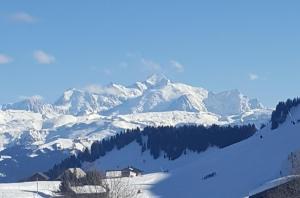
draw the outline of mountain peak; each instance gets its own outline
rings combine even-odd
[[[167,84],[171,82],[165,75],[161,74],[153,74],[147,78],[145,82],[146,83],[152,86],[156,86],[163,85]]]

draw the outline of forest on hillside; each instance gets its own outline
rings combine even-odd
[[[253,135],[256,131],[255,125],[249,125],[239,126],[223,126],[213,125],[208,127],[200,125],[186,125],[178,127],[167,126],[157,127],[147,127],[142,130],[138,128],[121,132],[114,136],[93,143],[90,148],[69,157],[53,167],[53,168],[46,173],[50,178],[54,179],[58,176],[65,170],[72,167],[81,167],[83,162],[92,162],[104,156],[114,149],[118,149],[119,150],[135,141],[140,145],[141,153],[148,151],[154,159],[161,157],[167,158],[169,160],[174,160],[178,158],[182,155],[186,154],[187,150],[198,153],[203,152],[210,147],[216,147],[223,148],[248,138]]]

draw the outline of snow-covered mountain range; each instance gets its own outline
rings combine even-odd
[[[225,91],[220,93],[215,93],[205,89],[171,81],[162,75],[153,75],[144,81],[135,83],[130,86],[111,84],[101,87],[90,87],[86,89],[67,89],[58,100],[52,104],[47,103],[39,96],[31,97],[15,103],[3,104],[0,111],[0,150],[2,154],[16,147],[26,148],[26,156],[33,158],[38,156],[42,153],[59,151],[70,152],[76,150],[81,150],[88,146],[94,141],[113,135],[125,129],[129,129],[138,127],[168,125],[177,126],[185,124],[199,124],[208,125],[215,124],[222,125],[255,123],[258,127],[270,119],[271,109],[265,107],[256,99],[250,99],[236,90]],[[1,170],[1,159],[0,161],[0,171],[5,176],[6,172]]]
[[[116,84],[112,84],[102,87],[95,87],[88,89],[81,90],[77,89],[68,89],[62,95],[54,104],[45,103],[42,97],[34,96],[15,103],[3,104],[0,113],[0,147],[4,148],[14,142],[24,142],[21,138],[25,137],[35,142],[29,142],[30,144],[34,143],[41,144],[48,143],[49,139],[53,140],[53,133],[56,138],[87,138],[97,136],[91,139],[102,137],[105,131],[112,132],[116,132],[121,129],[137,127],[142,127],[148,125],[162,125],[195,124],[235,124],[252,122],[256,124],[262,123],[268,119],[272,110],[264,107],[257,99],[250,99],[242,94],[237,90],[226,91],[219,93],[211,92],[199,87],[193,87],[185,84],[173,82],[162,75],[153,75],[142,82],[137,82],[130,86],[125,86]]]
[[[76,116],[97,113],[103,115],[114,115],[153,112],[179,111],[198,112],[208,112],[223,116],[238,115],[257,109],[263,110],[267,109],[256,99],[250,99],[242,94],[237,90],[226,91],[219,93],[210,92],[200,87],[194,87],[180,83],[174,83],[162,75],[153,75],[143,82],[137,82],[131,86],[125,86],[117,84],[112,84],[102,87],[93,87],[84,90],[74,89],[68,89],[63,94],[54,104],[48,104],[44,102],[42,98],[38,96],[34,96],[15,103],[7,104],[2,105],[2,110],[23,110],[48,115],[51,113],[62,114],[68,114]]]

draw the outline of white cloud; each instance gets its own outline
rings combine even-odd
[[[173,68],[177,71],[175,72],[183,72],[184,70],[184,66],[180,63],[178,61],[172,60],[170,61],[172,68]]]
[[[16,13],[15,13],[11,15],[9,16],[11,17],[9,17],[11,21],[23,23],[33,23],[37,21],[37,19],[28,13],[24,12],[18,12]]]
[[[4,54],[0,54],[0,64],[6,64],[11,62],[14,60],[9,56]]]
[[[257,74],[251,73],[249,75],[249,79],[252,80],[257,80],[259,77]]]
[[[142,65],[145,66],[146,69],[151,71],[152,72],[157,72],[161,70],[161,68],[160,64],[150,60],[147,60],[143,58],[141,60]]]
[[[50,64],[55,62],[55,57],[41,50],[36,50],[33,54],[33,56],[38,63],[41,64]]]

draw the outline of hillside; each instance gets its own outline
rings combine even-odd
[[[188,152],[188,154],[181,157],[177,160],[171,161],[160,157],[154,161],[147,152],[141,154],[135,143],[120,150],[116,150],[94,162],[84,164],[87,169],[96,167],[101,170],[111,168],[124,167],[131,165],[138,167],[148,171],[168,170],[168,177],[154,185],[150,192],[162,197],[197,197],[201,196],[213,198],[229,197],[236,198],[244,197],[270,181],[290,174],[291,172],[288,156],[300,150],[299,137],[300,139],[300,124],[292,122],[291,118],[297,120],[300,119],[300,106],[290,108],[291,117],[287,117],[284,123],[274,130],[271,129],[271,125],[268,125],[253,136],[243,141],[221,149],[211,149],[199,155]]]
[[[291,152],[299,151],[300,147],[299,141],[300,135],[300,124],[293,125],[288,118],[277,130],[270,130],[270,125],[260,131],[254,136],[244,141],[226,148],[209,153],[205,153],[200,157],[191,163],[175,169],[165,181],[158,183],[153,192],[164,197],[184,196],[191,197],[195,197],[195,194],[213,198],[228,197],[237,198],[247,196],[249,192],[257,188],[265,183],[282,176],[279,174],[288,174],[290,170],[287,168],[288,158]],[[300,119],[300,107],[292,109],[291,113],[294,118]],[[216,176],[206,180],[201,179],[206,175],[215,171]],[[198,185],[190,185],[190,183],[196,184]],[[187,191],[183,189],[189,189]]]
[[[137,161],[133,161],[130,163],[138,162],[142,162],[144,168],[148,169],[144,172],[149,172],[149,168],[155,168],[147,163],[147,161],[157,161],[154,163],[159,163],[158,159],[162,157],[170,163],[176,162],[186,155],[191,154],[195,155],[205,152],[213,147],[220,149],[244,140],[252,136],[256,131],[255,125],[235,126],[221,126],[213,125],[209,127],[201,126],[189,126],[185,125],[180,127],[172,127],[168,126],[164,127],[147,127],[142,130],[138,129],[128,130],[101,141],[97,141],[92,144],[90,149],[87,149],[83,152],[79,152],[75,155],[73,155],[56,165],[46,173],[50,178],[55,179],[64,172],[68,168],[85,166],[86,162],[92,162],[98,161],[102,162],[102,158],[109,156],[116,150],[117,153],[129,147],[134,149],[133,154],[141,153],[137,156],[143,158]],[[126,152],[127,155],[123,155],[112,162],[108,163],[111,168],[116,168],[129,166],[132,164],[122,164],[129,162],[130,157],[127,156],[138,157]],[[124,162],[113,166],[118,159]],[[156,169],[157,172],[162,169]]]

